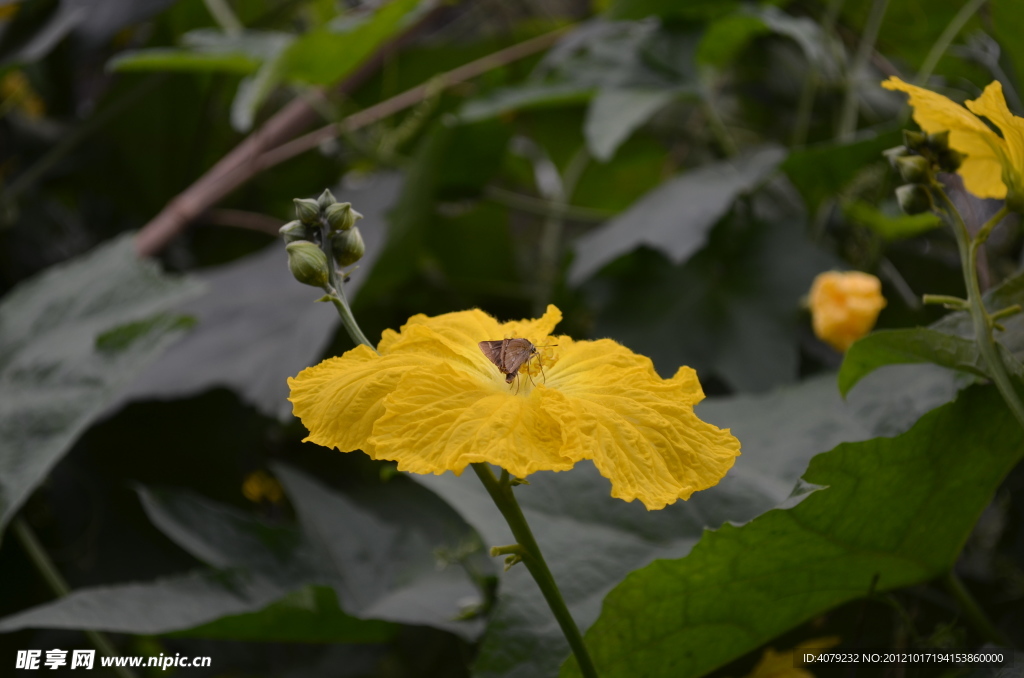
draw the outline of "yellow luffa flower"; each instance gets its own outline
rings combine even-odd
[[[612,340],[576,341],[567,336],[550,336],[562,313],[551,305],[540,319],[501,323],[478,309],[432,317],[416,315],[398,332],[385,330],[377,353],[363,345],[307,369],[289,381],[294,412],[310,432],[305,440],[346,452],[361,449],[375,459],[398,461],[398,469],[422,474],[461,473],[470,463],[490,462],[521,478],[540,470],[565,471],[582,459],[592,459],[602,475],[612,481],[612,496],[628,501],[637,499],[654,510],[716,484],[733,464],[741,445],[731,433],[699,420],[692,407],[705,397],[694,371],[682,366],[671,379],[660,379],[649,359],[635,354]],[[538,347],[539,356],[521,368],[517,384],[510,386],[498,368],[483,353],[477,343],[505,338],[526,338]]]
[[[965,101],[966,108],[937,93],[906,83],[893,76],[881,84],[887,89],[903,91],[910,95],[909,102],[914,109],[913,118],[927,134],[949,130],[949,146],[966,156],[957,173],[962,177],[966,189],[977,197],[1003,199],[1018,205],[1024,201],[1024,119],[1015,116],[1009,111],[1004,98],[1001,84],[997,81],[991,82],[977,99]],[[1001,131],[1001,137],[977,116],[984,116]]]
[[[881,310],[887,303],[881,292],[881,284],[878,278],[867,273],[830,271],[818,275],[812,285],[809,297],[809,305],[812,315],[812,324],[816,336],[840,351],[846,352],[854,342],[871,331]]]

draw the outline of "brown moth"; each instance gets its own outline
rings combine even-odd
[[[518,377],[519,369],[524,363],[528,364],[535,356],[539,361],[539,353],[536,346],[526,339],[522,338],[512,338],[503,340],[483,341],[479,342],[478,346],[486,357],[497,366],[506,379],[506,383],[511,384]]]

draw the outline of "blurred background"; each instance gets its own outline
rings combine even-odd
[[[415,315],[480,308],[503,320],[536,316],[554,302],[566,316],[558,331],[580,338],[610,337],[651,358],[662,377],[692,365],[712,399],[753,399],[836,370],[843,356],[813,336],[803,300],[817,273],[856,268],[879,276],[887,301],[879,327],[926,326],[945,311],[920,305],[920,294],[964,294],[955,240],[933,215],[903,216],[892,193],[900,181],[881,155],[910,124],[904,96],[881,90],[879,82],[893,74],[962,101],[998,79],[1012,111],[1022,113],[1024,5],[1016,0],[799,0],[759,3],[736,0],[501,0],[356,2],[321,0],[0,0],[0,305],[0,554],[0,675],[20,648],[92,648],[81,628],[101,629],[120,655],[211,655],[210,669],[179,669],[189,676],[458,676],[514,674],[495,654],[478,655],[499,576],[480,539],[457,509],[385,464],[300,443],[305,431],[292,417],[285,378],[353,345],[317,291],[291,280],[277,229],[294,217],[293,198],[316,198],[325,188],[360,211],[367,251],[345,285],[356,316],[371,341]],[[965,550],[961,565],[987,610],[1024,638],[1024,504],[1012,494],[1024,481],[1018,468],[1002,486]],[[879,648],[909,634],[964,647],[979,643],[938,588],[924,586],[872,607],[853,602],[813,621],[821,635],[871,628]],[[1014,216],[990,239],[981,269],[987,286],[998,284],[1021,264],[1021,233]],[[43,576],[33,542],[78,596],[73,605],[49,606],[60,586]],[[980,225],[996,208],[959,191],[954,195],[972,226]],[[814,449],[779,477],[783,499],[810,458]],[[717,674],[744,675],[762,654],[755,649]],[[782,418],[761,427],[768,438],[786,426]],[[748,519],[758,512],[749,507],[719,519]]]

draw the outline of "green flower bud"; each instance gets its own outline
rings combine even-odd
[[[926,134],[910,130],[903,130],[904,145],[910,150],[920,152],[928,145],[928,138]]]
[[[335,198],[329,189],[325,189],[316,201],[321,211],[325,210],[329,205],[335,204],[336,200]]]
[[[288,256],[288,265],[295,279],[302,283],[317,287],[322,287],[328,283],[329,274],[327,257],[321,248],[311,242],[305,241],[298,241],[287,244],[286,249]]]
[[[925,157],[918,155],[909,155],[898,158],[895,162],[897,168],[903,180],[911,184],[924,183],[929,183],[931,180],[931,164]]]
[[[936,151],[941,151],[949,148],[949,130],[945,130],[927,135],[927,145]]]
[[[364,256],[365,252],[365,246],[359,230],[356,226],[347,230],[340,230],[335,232],[331,235],[332,251],[339,266],[348,266],[356,262]]]
[[[911,153],[907,147],[902,145],[895,147],[883,151],[883,154],[894,168],[896,168],[896,163],[899,158],[910,155]]]
[[[320,214],[320,210],[316,200],[308,199],[300,199],[296,198],[294,201],[296,209],[296,214],[298,218],[303,224],[310,225],[314,225],[318,223]]]
[[[914,215],[924,213],[932,210],[932,202],[930,194],[927,188],[920,184],[907,184],[897,188],[896,191],[897,200],[903,212],[909,215]]]
[[[286,243],[290,243],[309,239],[309,235],[307,227],[303,225],[300,221],[296,220],[287,223],[279,229],[279,233]]]
[[[347,202],[342,203],[335,203],[326,208],[325,213],[325,218],[331,230],[347,230],[352,228],[355,224],[357,220],[363,218],[363,215],[351,208],[351,204]]]
[[[957,171],[964,160],[965,156],[957,151],[950,148],[941,150],[938,154],[937,163],[940,171],[952,173]]]

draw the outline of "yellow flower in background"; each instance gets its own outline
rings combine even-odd
[[[501,323],[478,309],[432,317],[417,314],[398,332],[385,330],[377,353],[364,345],[307,369],[289,381],[294,412],[310,432],[305,440],[346,452],[361,449],[375,459],[397,461],[399,470],[423,474],[460,473],[471,463],[489,462],[521,478],[540,470],[567,471],[578,461],[591,458],[603,476],[612,481],[612,496],[628,501],[637,499],[654,510],[716,484],[733,464],[741,444],[728,432],[699,420],[692,407],[705,397],[693,369],[681,367],[672,379],[661,379],[648,358],[633,353],[612,340],[576,341],[567,336],[550,336],[562,313],[551,305],[540,319]],[[517,385],[510,386],[499,369],[484,354],[477,344],[505,338],[524,338],[536,345],[540,356],[522,366]]]
[[[777,652],[771,647],[766,647],[758,663],[745,678],[814,678],[814,674],[804,668],[803,653],[808,650],[822,650],[834,647],[841,640],[837,637],[825,637],[809,640],[801,643],[791,650]]]
[[[881,284],[878,278],[867,273],[830,271],[818,275],[812,285],[809,297],[809,303],[815,335],[838,350],[845,352],[858,339],[866,335],[874,326],[880,312],[887,303],[881,292]]]
[[[283,501],[284,493],[280,483],[266,472],[262,470],[258,470],[247,475],[243,482],[242,489],[243,495],[250,501],[257,503],[265,500],[271,503],[278,504]]]
[[[997,81],[991,82],[977,99],[964,102],[966,108],[935,92],[908,84],[892,76],[881,84],[886,89],[903,91],[910,95],[909,102],[914,109],[913,118],[927,134],[949,130],[949,146],[966,156],[957,173],[961,176],[968,191],[980,198],[1007,199],[1012,209],[1019,209],[1024,201],[1024,119],[1015,116],[1009,111],[1004,98],[1001,84]],[[983,116],[998,128],[1002,135],[997,134],[977,116]]]
[[[45,114],[45,106],[41,98],[32,87],[24,72],[19,70],[11,70],[0,78],[0,111],[5,112],[14,108],[30,119],[39,119]]]

